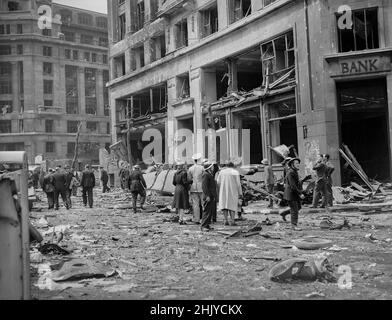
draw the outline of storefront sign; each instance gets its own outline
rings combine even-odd
[[[391,71],[391,60],[390,55],[370,55],[365,57],[351,58],[342,58],[338,57],[326,59],[330,64],[330,73],[331,77],[338,77],[349,76],[362,75],[383,72],[387,72]]]

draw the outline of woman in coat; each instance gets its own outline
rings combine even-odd
[[[179,214],[179,222],[181,225],[186,224],[184,220],[184,210],[188,210],[190,206],[189,203],[189,196],[188,192],[189,186],[191,182],[188,179],[187,171],[184,163],[177,163],[177,171],[174,175],[173,180],[173,184],[175,187],[173,207],[176,208]]]

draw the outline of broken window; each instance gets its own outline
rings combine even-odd
[[[294,44],[293,33],[292,31],[275,39],[271,41],[261,45],[262,55],[263,73],[264,81],[268,81],[271,83],[290,71],[295,65],[295,59]],[[296,76],[293,71],[289,78],[292,79]]]
[[[380,48],[379,47],[379,40],[378,17],[378,8],[372,8],[370,9],[366,9],[356,10],[352,12],[353,24],[352,29],[341,29],[338,25],[339,48],[339,52],[346,52]],[[339,14],[337,17],[338,22],[342,15]]]
[[[233,23],[244,18],[245,17],[251,14],[251,0],[230,0],[231,24],[232,23]]]
[[[188,34],[187,19],[184,19],[175,25],[176,35],[176,47],[177,49],[183,47],[188,46]]]
[[[286,145],[290,150],[289,156],[295,157],[298,150],[297,124],[296,119],[296,115],[297,111],[295,98],[292,98],[269,104],[268,107],[269,113],[268,118],[270,137],[270,147],[276,147],[282,145]],[[273,163],[280,163],[281,159],[275,152],[271,151]]]
[[[145,17],[145,7],[144,0],[139,0],[137,4],[137,11],[136,15],[137,19],[136,26],[136,31],[141,29],[144,27]]]
[[[125,55],[121,55],[119,56],[114,58],[114,77],[117,78],[122,76],[125,75]]]
[[[157,113],[161,112],[167,108],[168,97],[167,94],[167,85],[166,83],[163,85],[161,85],[157,87],[152,88],[152,113]]]
[[[152,39],[152,61],[155,61],[160,59],[166,55],[166,43],[165,34],[163,34],[159,36]]]
[[[76,114],[79,112],[78,101],[78,82],[77,78],[78,74],[78,68],[75,66],[66,65],[65,68],[65,77],[66,85],[65,83],[66,95],[66,113],[69,114]]]
[[[182,99],[189,98],[190,96],[190,95],[189,74],[188,73],[184,75],[182,75],[177,77],[177,86],[176,84],[177,90],[177,98]]]
[[[205,37],[214,33],[218,31],[218,14],[217,5],[215,2],[214,6],[207,9],[201,11],[202,34],[202,37]]]
[[[121,15],[120,14],[118,21],[118,34],[119,40],[123,40],[125,38],[126,30],[126,18],[125,13]]]

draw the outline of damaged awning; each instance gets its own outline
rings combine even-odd
[[[167,117],[167,113],[162,113],[164,114],[158,114],[150,115],[145,117],[141,117],[136,119],[132,119],[131,122],[130,132],[136,132],[138,131],[147,129],[152,127],[165,125],[165,124]],[[121,128],[121,133],[127,133],[127,120],[122,120],[124,121],[119,122],[116,126]]]

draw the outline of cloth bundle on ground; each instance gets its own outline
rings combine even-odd
[[[272,267],[269,272],[269,276],[270,280],[277,282],[286,282],[291,280],[314,281],[318,280],[332,282],[336,282],[336,278],[333,272],[334,271],[333,267],[327,259],[327,258],[316,259],[312,259],[292,258],[279,263]]]

